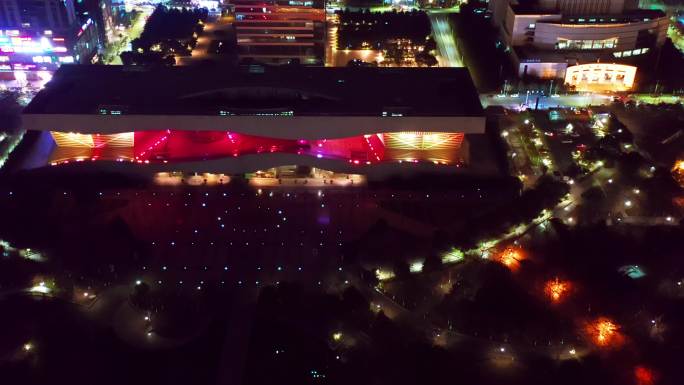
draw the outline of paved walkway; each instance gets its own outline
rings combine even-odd
[[[250,293],[241,292],[241,295],[235,297],[234,301],[231,305],[231,314],[226,323],[226,332],[220,364],[220,368],[217,378],[217,385],[222,385],[243,384],[245,380],[244,376],[254,315],[256,307],[256,302],[258,289],[253,288]]]
[[[219,55],[208,53],[212,40],[226,40],[231,39],[234,33],[232,23],[234,19],[232,16],[223,16],[211,21],[207,21],[202,32],[198,38],[197,43],[190,56],[176,57],[177,65],[189,65],[208,60],[214,60],[218,61],[227,60],[230,55]],[[225,34],[220,36],[214,33],[222,30]]]

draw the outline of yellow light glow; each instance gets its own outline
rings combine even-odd
[[[520,265],[520,261],[524,259],[524,255],[520,249],[515,247],[509,246],[500,253],[498,257],[499,261],[510,269],[514,271],[518,269]]]
[[[397,149],[418,150],[432,150],[455,149],[460,147],[464,137],[464,133],[449,133],[427,132],[399,132],[397,133],[383,133],[383,140],[387,148]]]
[[[624,91],[632,88],[638,67],[618,64],[604,63],[592,63],[573,66],[569,67],[566,72],[565,83],[575,87],[579,91]]]
[[[50,132],[58,147],[73,147],[80,148],[84,147],[89,148],[116,147],[133,147],[134,139],[134,132],[129,132],[113,134],[93,134],[67,133],[55,131]]]
[[[41,282],[34,286],[29,289],[29,291],[34,293],[49,294],[51,290],[45,283],[46,282],[41,281]]]
[[[380,281],[388,280],[394,277],[394,273],[390,270],[386,270],[376,269],[375,274],[376,274],[376,278]]]
[[[679,172],[684,172],[684,160],[680,160],[676,161],[674,166],[673,169],[674,171]]]

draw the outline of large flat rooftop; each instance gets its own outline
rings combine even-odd
[[[26,108],[23,114],[99,114],[144,115],[204,115],[215,116],[252,115],[269,116],[281,114],[296,116],[382,116],[383,112],[405,116],[482,116],[483,112],[477,93],[467,70],[460,68],[397,68],[265,67],[259,66],[237,67],[148,67],[64,65],[56,73],[53,79],[44,90],[40,92]]]

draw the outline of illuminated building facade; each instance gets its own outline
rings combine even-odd
[[[59,65],[67,63],[90,63],[97,52],[99,43],[98,31],[93,19],[75,10],[73,1],[41,0],[0,0],[0,70],[7,71],[17,70],[21,71],[28,70],[55,70]]]
[[[469,136],[484,136],[484,116],[478,97],[467,70],[458,68],[426,69],[339,68],[278,66],[274,67],[251,66],[233,69],[212,69],[189,67],[147,69],[104,66],[64,66],[55,75],[54,80],[24,109],[23,120],[26,129],[47,131],[53,147],[47,163],[55,165],[92,160],[150,168],[156,171],[204,171],[234,173],[257,171],[284,165],[306,165],[341,172],[361,173],[370,168],[387,169],[391,173],[414,169],[454,172],[471,168]]]
[[[323,65],[324,60],[325,28],[325,16],[324,1],[320,0],[230,0],[235,10],[235,18],[234,25],[236,33],[240,59],[272,64],[285,64],[295,62],[306,65]]]
[[[649,53],[659,48],[666,42],[669,19],[662,11],[637,9],[637,2],[629,0],[543,0],[537,3],[511,0],[493,0],[489,3],[493,22],[500,30],[502,39],[508,46],[512,47],[513,57],[519,67],[519,75],[546,78],[565,78],[565,70],[568,66],[606,61],[623,62],[629,58]]]
[[[566,72],[565,83],[572,86],[579,91],[626,91],[632,88],[636,74],[637,68],[633,66],[605,63],[593,63],[569,67]]]

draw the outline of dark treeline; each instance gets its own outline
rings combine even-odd
[[[409,39],[417,43],[424,43],[426,38],[431,32],[431,27],[427,14],[421,11],[403,12],[385,12],[381,13],[361,12],[354,12],[347,10],[340,12],[339,43],[340,48],[359,49],[365,41],[373,48],[381,48],[385,40],[402,38]]]

